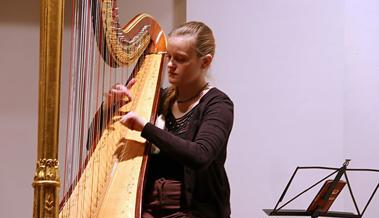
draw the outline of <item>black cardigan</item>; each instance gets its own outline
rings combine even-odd
[[[230,218],[230,189],[229,184],[224,166],[226,158],[228,140],[233,124],[233,103],[228,96],[216,88],[212,88],[202,97],[198,105],[194,108],[193,115],[188,132],[184,139],[159,128],[150,123],[146,124],[142,131],[141,136],[154,144],[171,157],[184,165],[184,189],[185,205],[190,208],[194,216],[205,218]]]

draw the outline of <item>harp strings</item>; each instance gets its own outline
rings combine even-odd
[[[107,107],[103,103],[111,87],[117,83],[125,83],[131,73],[130,67],[125,67],[121,69],[113,68],[104,62],[103,57],[111,58],[111,54],[105,54],[105,35],[100,24],[102,22],[100,14],[101,1],[95,0],[72,0],[72,11],[71,33],[69,85],[69,91],[67,103],[67,111],[66,134],[63,182],[63,204],[68,203],[70,208],[75,208],[83,213],[75,215],[81,217],[91,217],[83,211],[94,211],[95,207],[84,210],[80,208],[92,207],[94,199],[97,199],[98,186],[82,187],[80,188],[92,191],[79,191],[77,197],[78,203],[68,202],[69,194],[78,183],[80,176],[84,176],[83,180],[91,180],[90,184],[97,184],[101,183],[99,176],[95,177],[88,177],[81,174],[86,166],[88,156],[92,155],[96,144],[100,137],[100,134],[109,119],[114,116],[114,110],[101,110]],[[102,174],[101,172],[109,168],[109,161],[105,161],[98,157],[97,168],[92,167],[91,171],[97,171],[96,175]],[[63,214],[63,217],[70,217],[70,209],[67,214]]]

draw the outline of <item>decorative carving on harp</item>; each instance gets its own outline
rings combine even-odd
[[[165,36],[157,22],[148,14],[141,14],[132,19],[126,26],[121,28],[118,19],[118,9],[115,0],[75,1],[74,21],[71,51],[70,87],[67,124],[66,145],[64,149],[66,154],[62,172],[62,182],[63,198],[58,207],[58,188],[60,184],[58,168],[58,135],[61,47],[63,0],[41,0],[40,80],[39,129],[37,168],[33,183],[35,191],[33,217],[40,217],[64,217],[125,217],[129,218],[140,217],[142,201],[142,191],[147,160],[147,151],[148,147],[139,132],[131,131],[118,122],[119,117],[132,110],[147,120],[155,121],[166,42]],[[130,90],[134,100],[117,99],[109,104],[103,103],[112,86],[118,83],[126,84],[133,77],[137,81]]]

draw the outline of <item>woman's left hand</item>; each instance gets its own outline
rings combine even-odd
[[[135,113],[136,112],[130,111],[132,112],[129,112],[120,119],[120,122],[128,128],[132,130],[141,131],[142,131],[147,122],[142,118]]]

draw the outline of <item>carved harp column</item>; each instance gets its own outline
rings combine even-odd
[[[139,218],[141,214],[142,196],[147,160],[148,145],[138,132],[129,130],[117,121],[121,115],[133,110],[146,120],[155,121],[164,55],[166,48],[166,38],[159,25],[152,17],[146,14],[139,14],[125,26],[121,27],[118,21],[118,9],[115,0],[93,0],[85,1],[77,0],[75,4],[90,3],[86,6],[79,6],[81,11],[90,11],[87,18],[82,18],[80,13],[75,14],[76,18],[83,20],[93,28],[85,33],[80,33],[78,38],[82,41],[84,34],[92,34],[93,40],[79,42],[78,45],[89,45],[94,42],[103,61],[111,71],[124,66],[133,66],[132,73],[128,80],[135,77],[137,82],[131,89],[133,100],[127,103],[121,104],[117,103],[104,111],[104,104],[95,106],[97,112],[93,114],[85,112],[92,111],[81,104],[73,109],[80,108],[81,119],[74,118],[70,122],[86,120],[93,120],[88,124],[80,126],[78,135],[75,128],[70,129],[78,139],[67,140],[67,145],[73,141],[81,141],[71,147],[87,145],[88,150],[80,148],[80,155],[86,153],[73,161],[79,160],[78,171],[70,175],[68,190],[63,193],[62,200],[59,205],[59,186],[66,186],[66,177],[61,185],[58,169],[58,144],[60,96],[60,89],[63,17],[63,0],[41,0],[39,108],[38,141],[38,153],[33,184],[34,190],[33,218],[67,217],[78,218],[82,217],[117,218]],[[95,50],[91,49],[73,49],[80,52],[73,57],[77,59],[90,56],[87,52]],[[88,87],[84,86],[83,90],[72,92],[83,94],[80,99],[88,98]],[[77,71],[88,71],[92,67],[82,66],[73,70],[74,75]],[[65,166],[64,175],[69,170]],[[78,30],[85,28],[79,25]]]
[[[36,169],[33,183],[34,193],[33,218],[44,218],[57,217],[58,213],[59,197],[58,191],[60,183],[58,168],[58,139],[60,88],[61,53],[63,18],[63,0],[41,0],[40,3],[40,63],[39,96],[38,147]]]

